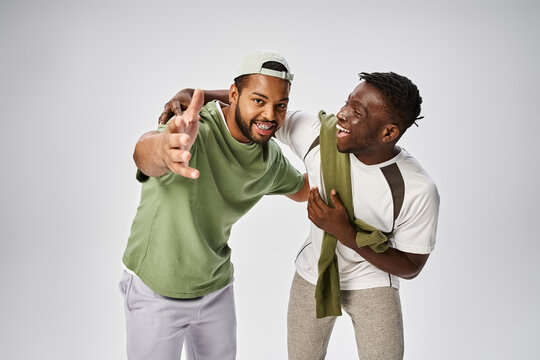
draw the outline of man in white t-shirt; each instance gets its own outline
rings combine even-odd
[[[290,359],[324,359],[335,317],[316,318],[314,293],[318,278],[318,267],[324,231],[334,235],[339,241],[336,246],[341,290],[341,306],[352,318],[360,359],[401,359],[403,355],[403,333],[398,278],[412,279],[419,274],[434,247],[438,216],[439,198],[436,186],[417,161],[396,143],[407,128],[417,120],[420,113],[421,98],[417,88],[408,78],[392,73],[361,73],[361,82],[349,96],[345,104],[337,114],[337,151],[350,154],[350,161],[354,216],[385,233],[394,232],[390,238],[391,248],[378,254],[368,246],[358,247],[356,243],[356,229],[352,226],[337,194],[332,197],[335,208],[327,206],[321,166],[320,147],[317,140],[321,125],[319,116],[303,112],[290,113],[277,135],[278,139],[288,145],[296,155],[304,160],[312,190],[308,206],[309,217],[312,222],[309,235],[296,257],[296,273],[291,290],[288,315],[288,342]]]
[[[325,231],[338,239],[335,250],[339,272],[339,298],[341,306],[352,318],[360,359],[403,359],[403,330],[399,291],[399,278],[412,279],[420,273],[434,247],[438,219],[439,197],[435,184],[416,160],[396,143],[406,130],[419,119],[422,100],[416,86],[406,77],[393,73],[360,73],[361,82],[351,93],[336,117],[330,116],[336,122],[337,152],[349,154],[352,197],[355,218],[360,219],[387,235],[390,246],[386,251],[378,253],[368,246],[357,246],[357,230],[350,221],[346,210],[335,191],[331,191],[333,207],[328,205],[321,167],[321,153],[319,141],[321,122],[319,115],[299,111],[289,112],[283,125],[276,135],[279,140],[286,144],[304,161],[312,188],[308,205],[308,214],[312,223],[308,237],[302,246],[295,261],[296,270],[291,289],[288,313],[288,343],[289,359],[298,360],[324,359],[336,316],[317,318],[315,293],[319,275],[318,265]],[[164,114],[180,107],[180,99],[186,96],[179,93],[166,107]]]

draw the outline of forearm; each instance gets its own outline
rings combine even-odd
[[[224,103],[229,104],[229,91],[227,90],[204,90],[204,100],[205,104],[209,102],[214,100],[218,100]]]
[[[307,173],[305,173],[304,176],[305,180],[303,186],[298,192],[294,194],[286,195],[288,197],[292,200],[299,202],[304,202],[308,200],[310,189]]]
[[[429,254],[416,254],[406,253],[397,249],[390,247],[385,252],[377,253],[368,246],[358,247],[356,243],[356,230],[351,225],[339,239],[342,244],[354,250],[367,261],[376,267],[384,271],[405,279],[413,279],[419,274],[428,258]]]
[[[227,90],[203,90],[204,98],[204,104],[216,100],[218,100],[224,103],[229,104],[229,91]],[[193,96],[194,89],[190,88],[186,88],[181,91],[181,92],[185,91],[186,92],[191,96]]]
[[[170,171],[163,160],[162,151],[162,139],[165,134],[154,131],[146,133],[140,138],[135,147],[133,158],[138,169],[148,176],[155,177],[160,176]]]

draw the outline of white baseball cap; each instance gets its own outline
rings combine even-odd
[[[243,60],[234,78],[244,75],[255,74],[261,74],[280,78],[292,82],[294,75],[290,72],[290,68],[285,58],[281,54],[267,50],[256,50],[247,55]],[[265,63],[271,61],[281,63],[288,71],[280,71],[264,68],[261,66]]]

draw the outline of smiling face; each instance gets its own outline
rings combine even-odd
[[[389,115],[387,114],[383,97],[375,87],[364,81],[357,86],[349,96],[345,104],[340,110],[337,115],[338,122],[337,125],[338,130],[337,135],[337,147],[340,152],[355,154],[357,158],[366,164],[376,164],[387,160],[395,154],[394,144],[399,134],[399,130],[396,125],[390,123]]]
[[[238,141],[246,143],[251,142],[262,144],[268,142],[281,125],[284,120],[286,114],[289,98],[290,82],[275,77],[264,75],[256,74],[250,75],[240,93],[234,84],[231,87],[230,93],[231,107],[235,108],[234,115],[234,121],[227,121],[232,134]]]

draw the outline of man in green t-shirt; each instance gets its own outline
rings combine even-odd
[[[125,270],[120,286],[125,299],[128,359],[178,359],[184,342],[189,359],[234,359],[236,351],[236,323],[232,283],[233,267],[230,260],[231,250],[227,244],[232,225],[266,194],[285,194],[297,201],[306,201],[309,191],[308,182],[286,159],[271,138],[285,118],[292,75],[286,61],[280,54],[258,50],[245,58],[225,101],[230,103],[211,102],[202,107],[203,95],[200,90],[193,91],[193,102],[185,113],[174,117],[156,131],[145,134],[136,145],[134,158],[138,168],[137,179],[142,182],[142,194],[123,259]]]

